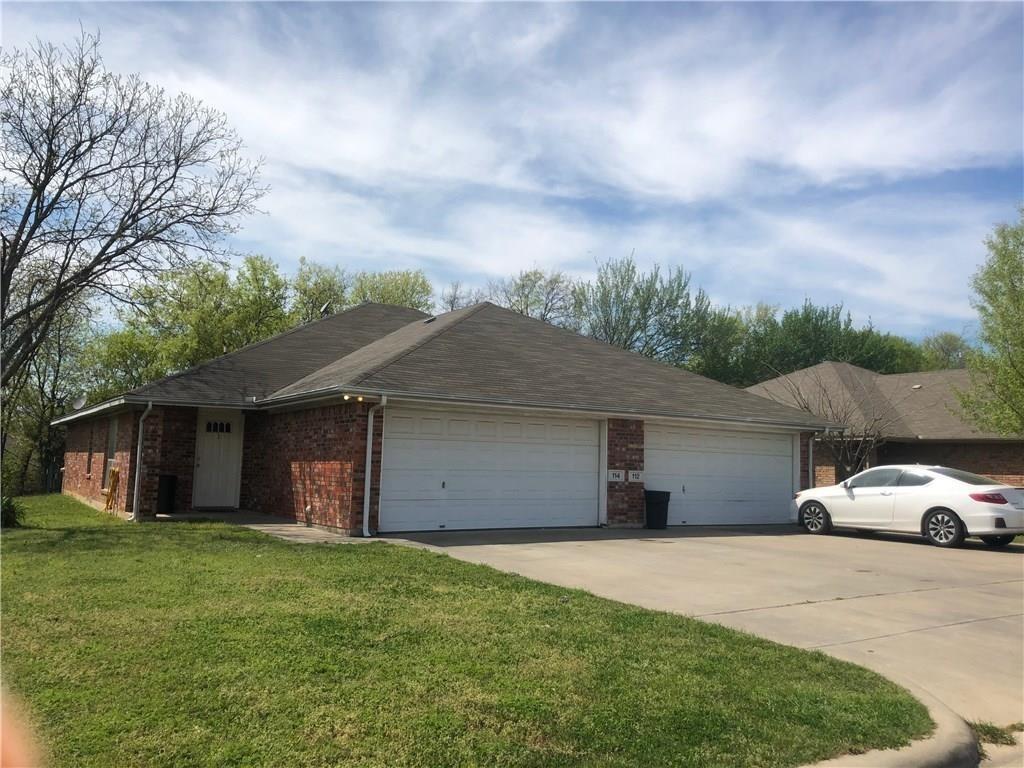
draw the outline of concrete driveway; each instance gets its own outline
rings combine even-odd
[[[429,533],[402,536],[459,558],[563,586],[576,587],[617,600],[717,622],[786,644],[823,651],[925,689],[968,720],[986,720],[1003,726],[1024,720],[1024,545],[995,551],[973,541],[958,550],[934,548],[914,538],[879,534],[840,534],[815,538],[791,527],[675,528],[667,531],[575,530]]]

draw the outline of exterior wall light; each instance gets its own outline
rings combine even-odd
[[[347,401],[350,399],[350,395],[346,394],[344,395],[343,396],[343,400]]]

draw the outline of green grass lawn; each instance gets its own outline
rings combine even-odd
[[[2,533],[3,684],[24,702],[55,765],[82,766],[574,765],[579,766],[793,766],[851,751],[902,745],[932,729],[925,709],[905,692],[872,672],[818,653],[799,651],[703,622],[623,605],[576,591],[549,586],[420,550],[382,543],[338,546],[289,544],[246,529],[214,523],[123,523],[61,496],[27,498],[27,528]]]

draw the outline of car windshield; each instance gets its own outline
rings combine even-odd
[[[930,467],[929,470],[937,474],[941,475],[972,485],[1000,485],[997,481],[987,477],[960,470],[942,467]]]

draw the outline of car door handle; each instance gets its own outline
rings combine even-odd
[[[890,496],[894,493],[891,491],[883,491],[879,493],[881,494],[879,495],[886,496]]]

